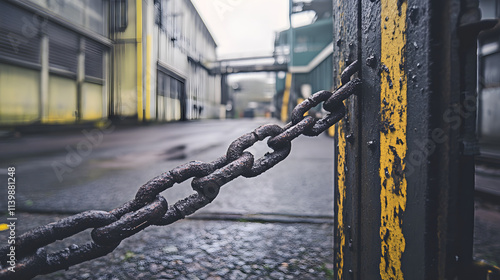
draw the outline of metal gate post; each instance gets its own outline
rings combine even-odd
[[[462,33],[472,32],[463,27],[479,22],[477,0],[444,0],[440,1],[422,0],[334,0],[334,68],[336,86],[340,84],[340,73],[349,62],[358,59],[362,64],[358,74],[363,83],[361,93],[347,101],[348,115],[336,126],[335,219],[335,279],[471,279],[473,211],[474,165],[473,137],[470,127],[475,117],[475,78],[474,61],[469,40],[475,45],[474,35],[467,39]]]
[[[358,169],[359,138],[359,104],[360,97],[352,96],[346,104],[347,113],[345,118],[339,122],[335,129],[335,170],[335,178],[334,205],[335,219],[334,230],[335,264],[334,271],[335,279],[359,279],[360,251],[359,235],[360,231],[359,214],[360,193]],[[334,85],[337,87],[341,85],[341,74],[344,69],[355,60],[359,58],[359,37],[360,1],[340,0],[333,0],[333,40],[334,44],[333,67]]]

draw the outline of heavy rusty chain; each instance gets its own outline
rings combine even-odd
[[[249,133],[243,135],[231,143],[225,155],[209,163],[193,161],[177,167],[152,179],[140,187],[134,199],[109,212],[101,211],[86,211],[28,231],[15,239],[16,264],[13,268],[14,272],[8,269],[10,245],[0,248],[0,279],[28,279],[37,275],[46,274],[69,267],[76,264],[103,256],[113,251],[123,239],[129,237],[151,225],[167,225],[184,218],[213,201],[219,192],[220,187],[239,176],[254,177],[263,173],[287,157],[291,150],[291,141],[301,135],[317,136],[344,117],[346,111],[342,100],[359,91],[361,83],[357,78],[351,80],[351,76],[358,71],[359,64],[356,60],[344,70],[341,77],[342,86],[334,92],[322,91],[316,93],[295,107],[291,115],[291,122],[282,127],[270,124],[261,126]],[[72,245],[61,251],[48,254],[44,246],[81,232],[92,227],[91,241],[84,245]],[[195,193],[169,206],[166,200],[160,193],[176,184],[194,177],[191,184]],[[255,143],[269,137],[267,144],[273,151],[256,160],[251,153],[244,151]],[[310,109],[322,103],[325,110],[329,112],[325,117],[318,119],[303,115]]]

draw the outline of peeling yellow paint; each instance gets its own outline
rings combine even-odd
[[[339,195],[336,199],[337,207],[337,211],[336,215],[337,219],[337,229],[339,241],[338,240],[339,247],[337,253],[336,271],[337,275],[337,280],[343,279],[344,259],[344,252],[346,241],[344,229],[344,218],[343,214],[344,210],[344,205],[346,194],[346,187],[345,183],[346,179],[345,167],[346,153],[345,124],[342,118],[337,124],[337,137],[338,141],[337,162],[336,170],[338,175],[337,180],[337,186]],[[337,71],[337,87],[341,85],[341,73],[345,67],[344,55],[340,53]],[[342,25],[343,35],[345,31]],[[344,18],[342,14],[340,18]],[[343,23],[343,20],[339,21]]]
[[[336,124],[337,132],[337,142],[338,144],[336,172],[337,170],[337,181],[338,197],[336,198],[337,210],[335,214],[337,218],[337,222],[338,246],[335,265],[336,277],[337,280],[343,279],[343,275],[345,258],[345,251],[346,240],[344,228],[345,228],[344,213],[344,206],[346,194],[346,175],[345,170],[346,150],[345,127],[344,120],[342,119]],[[337,88],[341,86],[341,74],[345,67],[345,58],[343,53],[339,49],[339,54],[337,70],[336,85]],[[339,25],[340,32],[339,36],[344,39],[346,35],[346,30],[344,24],[344,13],[340,12],[339,17],[336,21]],[[339,9],[343,5],[342,1],[338,1],[338,5]]]
[[[383,70],[381,77],[381,117],[382,127],[380,135],[380,167],[379,172],[381,187],[380,199],[381,207],[381,225],[380,229],[381,247],[380,275],[382,279],[404,279],[401,263],[402,254],[405,250],[405,238],[402,231],[403,217],[406,206],[407,184],[404,172],[405,165],[404,161],[407,150],[406,138],[407,122],[407,79],[404,69],[404,50],[406,43],[406,18],[407,2],[395,0],[381,0],[381,62]]]
[[[336,264],[337,280],[343,279],[344,253],[345,246],[346,242],[344,228],[344,219],[343,213],[344,209],[344,205],[346,194],[346,188],[345,181],[346,177],[345,170],[346,143],[345,139],[344,122],[342,119],[337,126],[338,147],[337,170],[338,174],[337,183],[338,192],[339,196],[336,200],[338,210],[336,214],[337,218],[337,229],[339,241],[338,242],[339,246],[337,256],[338,261]]]

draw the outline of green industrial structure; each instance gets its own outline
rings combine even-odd
[[[290,19],[295,13],[311,12],[315,13],[312,23],[304,26],[294,27],[291,20],[291,28],[277,33],[275,40],[275,48],[274,55],[278,62],[286,61],[288,65],[288,69],[287,73],[280,72],[276,77],[276,92],[275,101],[276,111],[280,119],[284,121],[288,120],[291,110],[300,101],[310,96],[314,92],[325,89],[333,89],[332,57],[333,51],[333,23],[331,15],[332,6],[330,1],[314,1],[309,3],[303,2],[293,2],[290,6]],[[309,113],[321,114],[321,110],[319,107]]]

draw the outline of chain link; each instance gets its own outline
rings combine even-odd
[[[263,125],[251,132],[243,135],[231,143],[225,155],[210,163],[193,161],[177,167],[152,179],[139,188],[134,199],[109,212],[101,211],[86,211],[34,229],[15,238],[16,257],[20,257],[14,268],[15,272],[9,271],[8,260],[10,246],[0,247],[0,279],[28,279],[37,275],[46,274],[69,267],[76,264],[103,256],[113,251],[123,239],[129,237],[151,225],[167,225],[184,218],[213,201],[223,185],[240,176],[247,177],[255,177],[268,170],[288,156],[291,150],[291,141],[301,135],[317,136],[344,117],[346,110],[342,102],[350,96],[358,92],[361,84],[360,80],[356,78],[351,80],[351,76],[359,70],[359,64],[356,60],[344,70],[341,76],[342,86],[334,92],[322,91],[316,93],[295,107],[291,115],[291,122],[282,127],[275,125]],[[81,246],[74,245],[55,253],[47,254],[44,246],[71,236],[92,227],[91,242]],[[195,193],[169,206],[165,198],[159,194],[177,183],[183,182],[194,177],[191,184]],[[256,160],[253,155],[244,150],[269,137],[267,144],[273,151]],[[325,110],[329,112],[324,118],[318,120],[304,114],[322,102]]]

